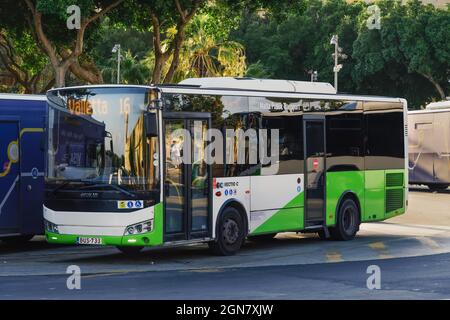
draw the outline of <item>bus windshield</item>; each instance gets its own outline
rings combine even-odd
[[[47,183],[53,185],[55,190],[65,189],[65,186],[82,189],[114,190],[122,193],[154,191],[158,188],[159,170],[158,141],[157,137],[147,138],[145,134],[144,115],[149,103],[149,90],[144,88],[96,88],[66,89],[50,91],[48,95],[49,110],[48,119],[48,140]]]

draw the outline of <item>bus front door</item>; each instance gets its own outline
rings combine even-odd
[[[325,203],[325,125],[324,118],[312,118],[304,117],[305,169],[305,227],[312,227],[322,225],[325,223],[324,209]]]
[[[0,234],[14,234],[19,232],[20,222],[20,198],[19,193],[20,173],[19,154],[20,156],[19,145],[19,122],[13,121],[0,121],[0,202]]]
[[[206,136],[210,123],[210,113],[185,113],[177,112],[164,114],[163,118],[164,144],[164,206],[165,210],[164,217],[164,241],[168,242],[199,239],[210,237],[211,226],[210,185],[211,169],[206,160],[206,152],[207,140]]]

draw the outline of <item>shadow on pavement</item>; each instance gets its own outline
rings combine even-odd
[[[57,262],[72,263],[85,263],[94,265],[99,264],[112,264],[117,263],[124,265],[174,263],[188,265],[193,262],[200,260],[223,259],[229,259],[229,257],[216,256],[211,253],[206,244],[198,244],[192,245],[175,247],[147,248],[138,254],[134,255],[126,255],[115,249],[109,249],[102,247],[92,247],[93,251],[90,254],[88,246],[84,252],[86,256],[79,256],[66,259],[60,260]],[[331,241],[322,240],[315,234],[297,235],[292,235],[288,237],[283,234],[279,234],[275,239],[263,242],[259,242],[248,240],[246,242],[236,257],[246,259],[250,256],[259,256],[273,250],[283,255],[283,251],[287,251],[291,252],[294,247],[310,252],[312,250],[325,250],[328,248],[337,249],[346,247],[351,244],[351,246],[364,247],[373,242],[383,241],[388,242],[392,240],[398,240],[402,236],[390,235],[361,235],[349,242]],[[105,250],[104,254],[101,249]]]
[[[43,236],[36,236],[31,240],[27,242],[23,243],[17,243],[15,244],[11,243],[7,243],[0,240],[0,255],[6,254],[31,252],[35,251],[52,249],[53,248],[57,248],[60,246],[48,244],[45,240]]]
[[[423,186],[412,185],[414,186],[409,186],[409,191],[416,192],[424,193],[428,193],[433,194],[431,193],[446,194],[450,194],[450,188],[443,190],[435,191],[437,190],[431,190],[427,187]]]

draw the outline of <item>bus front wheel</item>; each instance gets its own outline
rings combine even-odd
[[[220,218],[216,234],[216,240],[208,243],[210,248],[214,254],[225,256],[233,255],[240,249],[243,244],[245,240],[246,233],[244,228],[245,224],[243,219],[241,215],[237,209],[233,207],[227,207],[222,214]]]
[[[342,203],[339,209],[336,224],[333,228],[329,228],[331,237],[333,240],[344,241],[352,240],[355,236],[359,229],[360,221],[359,210],[357,205],[353,199],[347,197]]]

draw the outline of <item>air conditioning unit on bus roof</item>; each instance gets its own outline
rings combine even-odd
[[[190,85],[199,86],[200,88],[219,89],[255,90],[296,93],[306,93],[329,94],[337,94],[335,89],[330,83],[301,81],[281,80],[247,78],[220,77],[213,77],[209,78],[192,78],[184,80],[179,83],[181,85]]]
[[[425,109],[428,110],[434,110],[445,109],[449,109],[450,107],[450,101],[449,100],[445,101],[433,102],[427,105]]]

